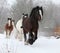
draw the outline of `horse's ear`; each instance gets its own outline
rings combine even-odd
[[[7,18],[7,20],[12,20],[12,18]]]
[[[41,5],[40,9],[42,10],[42,16],[43,14],[43,7]]]
[[[39,8],[43,9],[42,6]]]
[[[24,15],[24,13],[21,14]]]
[[[24,14],[23,12],[22,15],[22,19],[24,15]]]
[[[14,22],[15,22],[15,20],[11,20]]]
[[[28,14],[24,14],[27,16],[28,16]]]
[[[36,6],[37,9],[39,9],[39,6]]]

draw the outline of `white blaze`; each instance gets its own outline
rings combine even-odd
[[[28,16],[23,16],[26,18]]]
[[[10,26],[11,19],[10,21],[9,19],[8,24]]]
[[[39,10],[40,16],[41,14],[41,20],[42,18],[42,12],[43,11]]]

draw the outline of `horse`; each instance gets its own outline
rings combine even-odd
[[[38,21],[41,21],[42,20],[43,12],[43,8],[38,6],[34,7],[31,11],[30,16],[28,18],[28,14],[22,14],[24,15],[23,18],[22,25],[24,36],[24,42],[25,42],[32,45],[35,41],[37,38],[37,34],[39,26]],[[26,37],[27,33],[29,36],[27,41],[27,35]]]
[[[18,32],[17,31],[18,35],[15,37],[21,41],[23,40],[23,34],[22,23],[22,19],[23,21],[22,17],[17,21],[16,26],[16,28]]]
[[[9,18],[7,19],[8,21],[5,26],[6,36],[8,39],[13,29],[12,20],[12,18]]]
[[[16,39],[16,37],[18,34],[18,32],[15,25],[15,20],[14,19],[10,20],[12,21],[12,24],[13,28],[10,34],[10,37],[8,38],[12,38]]]

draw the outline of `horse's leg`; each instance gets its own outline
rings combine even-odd
[[[29,38],[30,39],[34,38],[33,37],[32,31],[31,33],[30,31]]]
[[[26,33],[24,33],[24,42],[26,42]]]
[[[35,33],[34,38],[36,41],[37,37],[37,31],[33,32]]]
[[[25,45],[28,45],[27,40],[26,33],[24,31],[24,41]]]
[[[9,30],[6,30],[6,38],[9,38]]]
[[[21,42],[23,39],[23,30],[21,28],[19,38]]]
[[[9,29],[8,31],[8,39],[10,36],[11,31]]]
[[[17,35],[15,37],[17,40],[20,34],[18,30],[17,31]]]
[[[6,38],[8,38],[8,31],[6,29]]]
[[[29,34],[29,39],[28,40],[29,44],[31,44],[32,46],[33,42],[33,35],[31,31]]]
[[[19,31],[18,38],[21,42],[22,40],[22,35],[23,37],[22,32],[23,31]]]
[[[9,37],[12,31],[10,29],[9,33]]]

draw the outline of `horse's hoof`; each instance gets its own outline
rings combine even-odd
[[[6,36],[6,38],[11,38],[7,36]]]
[[[28,41],[30,45],[32,45],[34,41],[32,40],[34,39],[29,39]]]
[[[28,45],[28,42],[24,42],[25,45]]]
[[[38,37],[35,37],[35,41],[37,38]]]

